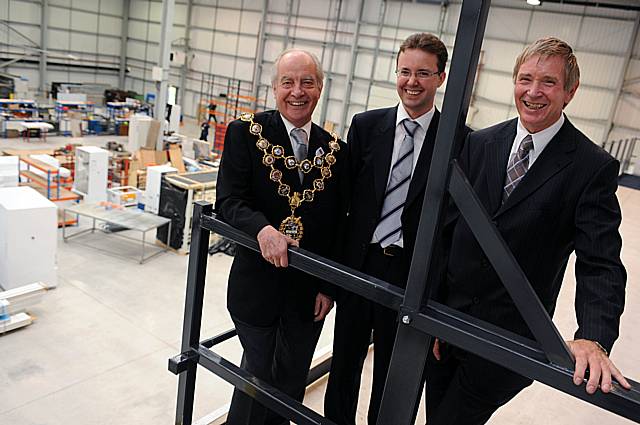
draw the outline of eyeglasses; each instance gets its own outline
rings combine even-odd
[[[425,80],[432,77],[440,74],[440,71],[432,71],[420,70],[414,73],[408,69],[402,69],[394,71],[398,77],[407,78],[407,79],[411,77],[411,75],[415,75],[416,78],[420,80]]]

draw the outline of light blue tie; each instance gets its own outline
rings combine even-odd
[[[307,135],[305,130],[300,128],[295,128],[291,130],[291,136],[294,142],[292,146],[296,160],[300,162],[306,159],[308,151]],[[299,168],[298,172],[301,184],[302,183],[304,175],[302,171]]]
[[[413,164],[413,159],[414,143],[413,136],[419,124],[417,122],[406,119],[401,122],[405,131],[405,136],[400,147],[398,158],[393,166],[387,187],[381,213],[376,229],[374,233],[374,237],[380,244],[384,248],[398,241],[402,238],[402,230],[401,217],[408,190],[410,183]]]

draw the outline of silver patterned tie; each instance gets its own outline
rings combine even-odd
[[[417,122],[406,119],[401,122],[405,131],[405,136],[400,147],[398,158],[393,166],[387,187],[381,213],[374,235],[375,238],[380,244],[384,248],[396,242],[402,238],[402,230],[401,217],[408,190],[410,183],[413,164],[413,159],[414,143],[413,136],[419,124]]]
[[[295,157],[298,162],[300,162],[306,159],[308,151],[308,142],[307,134],[305,130],[300,128],[295,128],[291,130],[291,136],[294,143],[292,145]],[[299,168],[298,172],[301,183],[304,177],[303,173]]]
[[[529,158],[530,152],[533,148],[533,141],[532,137],[529,133],[521,142],[517,151],[511,157],[507,169],[502,201],[504,203],[516,187],[527,172],[529,167]]]

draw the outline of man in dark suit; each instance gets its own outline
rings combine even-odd
[[[300,50],[289,50],[282,53],[275,62],[272,80],[277,109],[253,115],[245,114],[229,125],[225,139],[225,147],[218,176],[216,210],[220,217],[233,226],[258,239],[261,253],[238,246],[229,277],[227,304],[243,348],[242,367],[258,378],[302,402],[308,371],[325,316],[334,304],[322,282],[288,266],[287,246],[299,246],[326,257],[331,257],[334,249],[333,234],[345,212],[346,202],[340,196],[346,174],[346,145],[310,121],[321,92],[324,77],[318,61],[311,53]],[[270,412],[243,393],[236,389],[227,420],[228,425],[251,424],[289,424],[286,420]]]
[[[576,360],[574,382],[581,385],[587,368],[590,372],[585,391],[593,394],[599,386],[604,393],[610,391],[612,376],[628,389],[628,383],[606,355],[618,336],[619,319],[624,307],[626,272],[620,260],[621,238],[618,231],[621,215],[616,193],[619,163],[575,128],[563,114],[563,109],[572,99],[579,85],[579,68],[571,47],[559,39],[550,37],[537,40],[520,54],[514,68],[514,95],[519,117],[470,134],[458,160],[470,182],[549,314],[553,313],[569,256],[575,250],[576,299],[575,303],[578,329],[568,345]],[[470,353],[437,341],[427,367],[427,421],[429,425],[484,424],[494,412],[532,382],[528,379]],[[444,299],[449,306],[524,336],[532,337],[531,333],[464,220],[459,218],[452,231]]]
[[[401,45],[397,57],[397,91],[402,103],[394,107],[368,111],[354,116],[349,130],[348,141],[351,191],[348,224],[344,237],[342,261],[346,265],[403,288],[406,284],[440,114],[434,105],[436,90],[443,84],[448,53],[442,41],[432,34],[420,33],[409,36]],[[373,331],[374,353],[373,383],[367,422],[371,425],[376,423],[397,327],[397,313],[350,293],[344,293],[338,298],[334,338],[332,363],[325,398],[325,416],[340,425],[354,425],[363,363],[365,359]]]

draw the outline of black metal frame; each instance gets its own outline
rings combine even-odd
[[[432,336],[436,336],[464,349],[507,367],[518,373],[634,421],[640,424],[640,393],[635,381],[631,390],[624,390],[615,382],[613,392],[588,395],[583,385],[575,386],[572,381],[574,358],[541,304],[526,277],[476,196],[471,186],[453,158],[454,144],[464,124],[489,8],[490,0],[464,0],[462,7],[442,115],[445,119],[440,121],[424,202],[429,208],[423,208],[406,291],[298,248],[289,248],[290,265],[399,312],[400,320],[378,422],[382,425],[409,425],[414,423],[422,388],[421,377]],[[194,213],[181,354],[169,360],[169,370],[179,375],[179,382],[176,424],[191,425],[197,364],[215,373],[267,407],[299,424],[332,424],[332,422],[252,376],[213,352],[208,348],[233,336],[234,330],[199,343],[206,269],[208,236],[211,230],[250,249],[259,250],[256,240],[217,219],[213,213],[211,203],[196,203]],[[432,300],[433,286],[426,283],[449,196],[455,202],[538,342],[529,340],[449,308]]]

